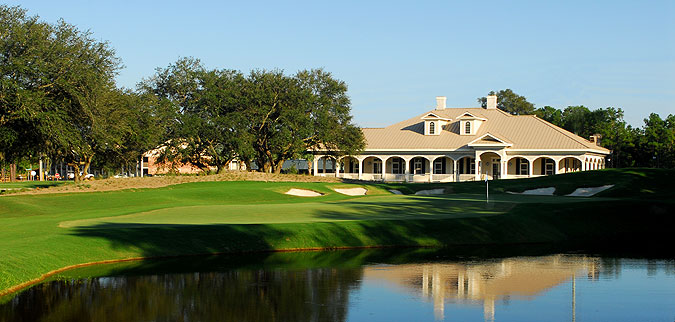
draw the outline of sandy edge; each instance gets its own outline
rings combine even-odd
[[[304,197],[317,197],[325,195],[323,194],[312,190],[304,189],[292,188],[286,192],[285,193],[285,194],[290,195]]]
[[[335,191],[342,194],[352,196],[361,196],[366,195],[367,191],[369,191],[365,188],[361,187],[358,187],[354,188],[338,188],[332,189]]]

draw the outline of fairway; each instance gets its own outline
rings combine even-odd
[[[61,222],[58,226],[64,228],[94,226],[98,224],[119,224],[118,227],[133,227],[139,224],[173,225],[184,224],[263,224],[340,221],[353,220],[390,220],[459,218],[502,214],[513,206],[513,202],[503,201],[493,201],[490,205],[483,200],[462,198],[409,196],[391,195],[330,202],[308,202],[288,204],[232,205],[191,206],[166,208],[127,215]]]

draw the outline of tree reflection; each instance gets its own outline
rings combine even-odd
[[[303,270],[235,270],[226,272],[96,278],[84,280],[50,282],[31,288],[0,307],[0,320],[5,321],[345,321],[350,290],[360,284],[361,269],[341,269],[319,268]]]

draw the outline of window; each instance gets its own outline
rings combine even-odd
[[[528,161],[524,160],[521,160],[520,163],[520,175],[527,175],[529,174],[528,165]]]
[[[395,174],[401,174],[401,164],[399,159],[394,159],[392,162],[392,172]]]
[[[415,158],[413,162],[413,167],[414,171],[412,172],[415,174],[422,174],[424,173],[423,170],[422,160],[419,158]]]
[[[548,175],[552,175],[554,174],[554,170],[555,162],[551,159],[546,159],[545,162],[546,162],[545,167],[545,174]]]
[[[442,159],[438,159],[434,161],[434,174],[443,174],[444,170],[443,172],[444,160]]]
[[[467,121],[465,124],[465,134],[470,134],[471,132],[471,122]]]
[[[430,135],[434,135],[435,133],[435,122],[430,122],[429,127],[429,131]]]
[[[380,160],[375,160],[373,163],[373,173],[378,174],[382,172],[382,165]]]
[[[470,174],[474,174],[476,171],[476,163],[474,158],[470,158],[472,159],[466,160],[470,162]]]

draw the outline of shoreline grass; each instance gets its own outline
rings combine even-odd
[[[485,203],[482,183],[456,183],[439,185],[454,193],[432,196],[392,195],[386,189],[400,189],[408,193],[437,186],[414,184],[352,184],[368,188],[370,195],[353,197],[336,193],[332,189],[347,183],[273,182],[210,182],[188,183],[152,189],[63,194],[9,195],[0,198],[0,224],[4,233],[0,236],[0,293],[64,267],[91,262],[198,254],[234,253],[305,249],[332,249],[358,247],[390,247],[513,244],[578,242],[587,244],[634,241],[636,245],[666,238],[674,222],[675,204],[666,188],[674,172],[655,170],[606,171],[523,180],[506,180],[491,182],[491,202]],[[602,197],[584,198],[553,196],[517,196],[503,193],[550,185],[563,190],[586,184],[602,185],[613,177],[617,187],[602,193]],[[283,195],[291,187],[309,189],[325,193],[322,197],[306,198]],[[627,197],[632,188],[636,193]]]

